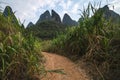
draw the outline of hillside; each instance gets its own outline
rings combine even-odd
[[[59,33],[64,33],[65,32],[65,28],[66,28],[63,24],[55,22],[56,21],[42,21],[44,22],[40,22],[40,23],[33,26],[29,27],[26,28],[26,33],[30,34],[32,32],[34,36],[35,36],[41,39],[46,40],[52,39],[56,37],[57,37],[57,35],[61,34]]]
[[[115,24],[119,24],[120,22],[120,15],[115,12],[114,11],[109,9],[108,5],[104,6],[103,8],[97,9],[99,10],[95,13],[97,14],[98,13],[102,13],[102,16],[108,21],[110,21]]]
[[[57,35],[61,34],[59,33],[64,33],[66,28],[73,26],[76,26],[77,24],[77,22],[76,21],[71,19],[71,17],[67,14],[64,15],[63,19],[62,21],[58,13],[53,10],[52,10],[50,15],[50,12],[48,10],[46,11],[42,14],[41,13],[40,17],[36,23],[37,24],[33,24],[32,22],[29,23],[26,29],[26,32],[32,32],[34,35],[35,36],[44,40],[45,38],[45,40],[48,39],[46,40],[52,39],[57,37]]]
[[[18,21],[15,15],[13,14],[16,12],[13,12],[11,7],[10,6],[6,6],[4,10],[2,15],[7,18],[10,17],[11,22],[15,24],[19,25]]]

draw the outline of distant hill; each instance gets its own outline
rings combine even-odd
[[[43,39],[53,39],[54,38],[59,34],[64,32],[66,27],[70,26],[74,26],[77,25],[77,22],[71,19],[71,17],[67,14],[65,14],[63,19],[62,21],[58,13],[53,10],[51,11],[51,15],[50,13],[47,9],[43,14],[40,15],[40,17],[36,23],[37,24],[33,24],[32,22],[29,23],[26,29],[27,33],[31,32],[37,37]]]
[[[35,36],[36,36],[43,39],[51,39],[55,37],[56,37],[57,34],[61,32],[64,32],[65,31],[65,27],[66,28],[69,26],[76,26],[78,25],[78,21],[77,23],[76,21],[71,19],[71,17],[67,14],[65,13],[63,18],[62,21],[58,13],[53,10],[52,10],[50,15],[50,12],[48,10],[46,11],[42,14],[41,13],[40,17],[34,26],[33,25],[33,23],[29,23],[28,28],[27,26],[27,30],[29,30],[29,32],[33,32]],[[102,13],[101,17],[102,15],[106,20],[110,20],[114,23],[117,24],[115,23],[120,23],[120,15],[109,9],[107,5],[103,7],[98,9],[94,15],[93,16],[97,15],[97,13]],[[81,18],[78,20],[80,21],[83,19]],[[30,27],[31,25],[32,27]]]
[[[26,33],[30,34],[28,33],[32,32],[33,34],[33,35],[41,39],[46,40],[55,38],[58,34],[63,33],[65,30],[65,26],[63,24],[53,21],[44,21],[40,23],[33,26],[29,27],[26,28]]]
[[[40,15],[40,17],[36,23],[34,25],[31,21],[27,26],[27,27],[25,31],[25,35],[28,34],[30,34],[32,32],[34,36],[35,36],[42,39],[51,39],[55,38],[58,34],[66,32],[65,31],[66,27],[71,26],[75,26],[77,22],[71,19],[71,17],[67,14],[64,15],[63,20],[61,20],[61,18],[57,12],[53,10],[51,10],[51,15],[50,13],[47,9],[43,14]],[[20,25],[15,15],[15,11],[14,13],[12,9],[10,6],[6,6],[2,14],[3,16],[10,19],[11,23],[13,23],[15,25],[19,25],[20,27],[18,27],[18,29],[22,29],[23,31],[24,26],[22,23],[21,27]]]
[[[13,12],[12,8],[10,6],[6,6],[3,12],[3,16],[7,18],[10,17],[12,23],[19,24],[17,19],[15,15],[14,16],[15,12]]]
[[[51,16],[49,11],[48,10],[46,11],[42,14],[41,13],[40,17],[36,23],[37,24],[38,24],[43,21],[47,21],[51,20]]]
[[[34,26],[34,25],[31,21],[27,26],[28,28]]]
[[[36,24],[38,24],[44,21],[54,21],[58,23],[61,23],[61,19],[58,13],[53,10],[52,10],[50,15],[50,12],[48,10],[46,11],[42,14],[41,14],[39,19]]]
[[[116,23],[119,24],[120,22],[120,15],[115,12],[114,11],[109,9],[108,5],[106,5],[102,8],[99,8],[96,13],[97,14],[98,13],[102,13],[102,16],[107,20],[111,20],[112,23]]]
[[[41,13],[39,20],[35,23],[38,24],[43,21],[54,21],[68,26],[76,26],[77,24],[77,22],[76,21],[71,19],[71,17],[66,13],[65,12],[62,22],[61,19],[58,13],[53,10],[51,11],[51,15],[50,13],[47,9],[42,15]]]
[[[54,21],[60,23],[61,23],[61,19],[58,13],[56,13],[53,9],[52,12],[52,16],[51,17],[52,21]]]
[[[13,24],[14,26],[15,27],[20,30],[23,31],[24,31],[25,28],[23,24],[20,24],[18,20],[15,15],[15,11],[14,13],[12,9],[10,6],[6,6],[2,14],[3,17],[4,15],[5,19],[6,17],[8,21],[9,19],[9,22]]]
[[[74,20],[72,20],[70,16],[66,13],[65,12],[62,22],[63,24],[69,26],[76,26],[78,23]]]

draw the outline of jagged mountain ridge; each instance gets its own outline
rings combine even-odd
[[[74,26],[78,24],[75,20],[72,20],[70,16],[66,13],[65,13],[63,18],[62,23],[69,26],[70,24],[70,26]]]
[[[38,20],[36,24],[38,24],[43,21],[46,21],[51,20],[51,16],[49,11],[48,10],[46,11],[42,14],[41,14],[39,19]]]
[[[40,15],[40,17],[36,23],[37,24],[38,24],[44,21],[54,21],[58,23],[62,23],[63,25],[72,26],[76,26],[77,24],[78,23],[74,20],[72,20],[70,16],[66,13],[64,15],[63,19],[61,21],[61,18],[57,12],[53,10],[51,10],[51,15],[50,13],[47,9],[43,14]]]
[[[6,17],[10,17],[12,23],[19,24],[17,19],[14,13],[16,12],[13,12],[12,8],[10,6],[6,6],[3,12],[3,16]]]
[[[72,18],[66,13],[65,13],[63,18],[62,21],[58,13],[53,10],[51,12],[51,16],[50,13],[47,9],[43,14],[41,14],[39,19],[36,24],[37,24],[43,21],[53,21],[64,24],[64,25],[69,26],[74,26],[78,25],[78,22],[74,20],[72,20]],[[98,9],[96,13],[99,13],[101,10],[103,13],[103,15],[106,20],[110,20],[115,23],[120,23],[120,15],[115,12],[114,11],[109,9],[108,5],[106,5],[103,7]]]
[[[57,22],[60,23],[61,23],[61,19],[58,13],[53,10],[52,11],[52,20]]]
[[[109,21],[110,19],[112,23],[114,23],[119,24],[120,22],[120,15],[115,12],[114,11],[109,9],[108,5],[106,5],[103,7],[98,9],[96,13],[101,13],[102,11],[102,16],[107,20]]]
[[[57,34],[55,33],[58,32],[64,32],[65,28],[69,26],[73,26],[78,24],[76,21],[72,20],[70,16],[69,15],[65,13],[63,18],[61,22],[61,20],[59,15],[55,12],[57,14],[53,20],[52,17],[53,19],[53,13],[51,16],[50,13],[47,9],[47,11],[43,13],[40,17],[38,21],[35,25],[36,26],[30,27],[32,28],[28,30],[32,31],[35,35],[35,36],[40,38],[43,39],[50,39],[55,38]],[[108,10],[110,9],[106,6],[102,7],[104,8],[99,8],[98,11],[97,10],[95,14],[96,16],[98,12],[102,10],[103,14],[103,16],[104,16],[106,20],[111,20],[109,19],[115,20],[112,22],[120,23],[119,21],[120,17],[120,15],[119,15],[113,11],[112,10]],[[83,20],[81,17],[79,21]],[[59,19],[54,19],[56,18],[57,18]]]
[[[33,26],[35,25],[31,22],[26,26],[29,27]]]
[[[35,35],[40,37],[41,38],[49,38],[50,35],[52,39],[53,38],[58,34],[57,32],[57,30],[60,34],[62,30],[63,33],[66,26],[67,25],[73,26],[77,24],[76,23],[73,19],[72,21],[71,17],[67,14],[65,14],[62,21],[61,20],[60,16],[56,12],[52,10],[52,15],[50,15],[49,11],[47,11],[41,15],[39,20],[38,20],[38,24],[36,23],[37,24],[33,24],[31,21],[28,25],[28,28],[32,26],[35,26],[30,29],[29,30],[35,33]],[[99,10],[95,13],[99,13],[101,10],[103,13],[103,15],[106,20],[112,20],[112,23],[118,24],[119,23],[120,25],[120,15],[109,9],[108,6],[104,6],[103,8],[97,9]],[[10,6],[6,6],[5,10],[3,12],[3,16],[7,17],[5,18],[9,17],[11,18],[11,22],[17,24],[15,23],[19,24],[17,19],[16,16],[15,16],[13,11],[11,7]]]
[[[51,15],[50,13],[47,9],[43,14],[40,15],[40,17],[36,23],[36,25],[35,23],[34,26],[32,22],[29,23],[26,29],[27,29],[27,32],[30,32],[31,31],[34,35],[35,36],[44,40],[47,39],[52,39],[56,37],[57,37],[57,35],[61,34],[59,33],[64,33],[65,32],[65,28],[69,26],[74,26],[78,23],[76,21],[72,20],[70,16],[67,14],[64,15],[63,20],[61,20],[61,18],[58,13],[53,10],[51,10]]]

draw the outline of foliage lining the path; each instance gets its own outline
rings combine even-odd
[[[6,17],[3,16],[1,11],[0,16],[0,80],[34,80],[34,75],[42,75],[41,67],[43,67],[42,57],[43,57],[41,53],[40,45],[39,41],[35,39],[32,35],[28,35],[24,37],[22,33],[24,33],[24,28],[17,24],[11,22],[11,18],[10,16]]]
[[[119,74],[120,74],[120,36],[120,25],[119,23],[117,24],[112,23],[111,20],[106,20],[104,16],[104,12],[103,10],[99,10],[89,3],[88,7],[82,12],[82,17],[79,23],[79,26],[77,27],[73,27],[69,29],[68,29],[67,33],[59,36],[51,42],[50,43],[49,48],[48,46],[47,51],[55,52],[68,57],[73,60],[82,58],[86,59],[84,60],[91,63],[92,66],[94,64],[96,74],[92,75],[94,76],[98,76],[93,78],[95,80],[119,80],[120,78]],[[93,16],[92,17],[90,12],[92,12]]]

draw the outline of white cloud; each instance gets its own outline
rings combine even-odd
[[[78,9],[83,5],[79,5],[81,4],[77,2],[77,3],[72,0],[43,0],[45,1],[41,0],[23,0],[25,1],[21,0],[9,0],[11,1],[7,0],[4,0],[4,2],[8,2],[11,7],[12,7],[14,11],[17,10],[16,15],[19,19],[20,17],[21,22],[22,21],[26,20],[25,24],[26,26],[29,22],[30,21],[34,22],[35,23],[39,17],[39,15],[43,13],[46,9],[56,9],[58,13],[59,13],[62,18],[64,14],[64,13],[68,13],[71,17],[76,17],[73,19],[79,18],[73,15],[77,15],[78,17]],[[61,9],[61,11],[59,11],[58,7],[62,8]]]
[[[120,0],[110,0],[109,3],[109,8],[114,11],[120,14]]]
[[[78,18],[78,15],[79,3],[75,3],[74,1],[70,0],[64,1],[66,0],[62,0],[59,4],[59,6],[63,7],[62,8],[62,11],[60,15],[61,15],[62,18],[65,13],[66,13],[70,15],[72,17],[76,17],[74,19]],[[76,16],[77,17],[74,16],[75,14]]]
[[[43,11],[44,11],[46,10],[42,10],[46,8],[47,9],[54,9],[52,8],[56,7],[56,3],[57,3],[61,0],[43,0],[45,1],[41,0],[34,0],[36,1],[32,0],[26,0],[26,2],[25,0],[23,4],[25,4],[25,8],[21,7],[20,9],[22,10],[18,10],[23,12],[21,12],[22,14],[17,15],[21,17],[20,19],[23,21],[25,19],[26,19],[26,23],[27,25],[29,21],[31,21],[35,23],[39,17],[39,15],[43,13]],[[38,12],[41,12],[39,14],[35,14]],[[40,11],[41,9],[42,11]]]
[[[83,10],[81,9],[83,9],[83,4],[86,7],[89,2],[95,3],[93,2],[95,1],[96,3],[100,1],[90,0],[78,0],[80,1],[74,0],[2,0],[2,2],[6,2],[9,3],[5,5],[10,5],[13,9],[13,11],[17,11],[16,14],[17,17],[20,18],[21,22],[22,21],[26,20],[25,26],[26,25],[31,21],[35,23],[38,19],[40,15],[41,14],[46,10],[55,9],[56,13],[57,11],[62,18],[64,14],[64,13],[68,13],[73,19],[77,20],[80,16],[81,15],[77,15],[80,13],[79,9]],[[114,8],[115,8],[114,10],[119,13],[120,13],[120,8],[119,3],[120,5],[120,0],[107,0],[110,2],[108,3],[114,4]],[[107,4],[106,3],[106,1],[105,0],[101,0],[103,5]],[[109,8],[112,9],[112,6]]]
[[[74,14],[78,14],[79,6],[79,4],[77,2],[73,7],[71,12]]]

